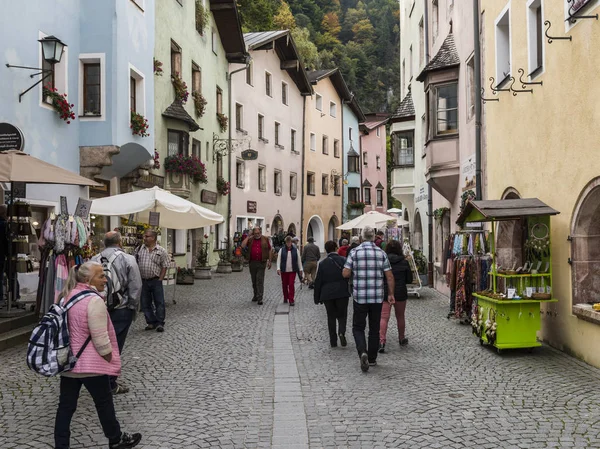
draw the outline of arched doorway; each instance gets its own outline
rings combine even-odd
[[[574,210],[571,228],[571,245],[573,305],[594,300],[600,296],[600,289],[600,253],[598,249],[600,245],[600,178],[596,178],[586,186],[580,195]]]
[[[288,231],[287,229],[288,234],[294,234],[292,235],[296,236],[296,227],[294,223],[291,223],[288,227]]]
[[[274,236],[281,232],[284,232],[283,220],[281,216],[279,215],[275,215],[272,222],[270,231],[272,236]]]
[[[321,218],[317,215],[311,217],[309,221],[307,226],[306,239],[308,240],[309,236],[314,238],[314,242],[322,251],[324,248],[325,230]]]
[[[508,269],[522,267],[524,262],[523,257],[523,248],[525,228],[526,224],[524,220],[512,220],[510,221],[500,221],[498,225],[496,241],[496,250],[497,264],[502,267]],[[503,194],[502,199],[521,199],[520,194],[513,188],[507,188]]]
[[[332,240],[337,241],[337,237],[336,239],[337,233],[337,226],[339,226],[339,221],[337,217],[336,216],[332,216],[329,221],[328,228],[328,240]]]
[[[413,240],[412,245],[414,249],[418,249],[422,251],[423,249],[423,235],[421,219],[420,212],[417,210],[415,213],[414,223]]]

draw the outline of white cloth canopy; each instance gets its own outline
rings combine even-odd
[[[367,226],[375,228],[384,226],[386,222],[391,221],[396,221],[400,222],[405,220],[399,220],[396,216],[392,216],[388,215],[375,211],[370,211],[360,216],[337,227],[337,229],[344,230],[358,229],[362,229]]]
[[[171,229],[193,229],[221,223],[225,220],[222,215],[193,203],[158,187],[147,189],[93,200],[90,213],[99,215],[127,217],[135,213],[135,221],[149,223],[149,212],[160,212],[160,226]]]
[[[398,208],[392,208],[387,210],[388,213],[398,213],[398,214],[402,212],[402,210]]]

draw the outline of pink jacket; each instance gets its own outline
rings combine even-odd
[[[88,336],[92,335],[92,339],[88,344],[78,360],[74,368],[70,373],[81,374],[90,374],[119,376],[121,372],[121,362],[116,335],[113,325],[107,311],[106,314],[106,330],[103,329],[99,332],[103,333],[107,331],[112,349],[112,357],[111,362],[107,362],[98,352],[94,344],[95,335],[91,334],[88,322],[88,306],[91,300],[99,296],[89,294],[68,310],[68,324],[70,337],[70,341],[72,352],[76,355],[85,342]],[[67,299],[69,299],[83,290],[90,290],[89,286],[79,283],[73,290]]]

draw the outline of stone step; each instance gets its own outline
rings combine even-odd
[[[3,334],[22,327],[35,324],[40,320],[35,313],[31,312],[16,317],[0,319],[0,336]]]
[[[31,335],[32,331],[35,326],[34,324],[30,324],[16,329],[11,330],[7,332],[0,334],[0,351],[28,342]]]

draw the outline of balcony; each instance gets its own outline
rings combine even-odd
[[[460,170],[459,145],[458,134],[454,137],[450,138],[430,140],[426,145],[426,171],[425,173],[428,184],[450,202],[454,202],[460,179]]]
[[[394,166],[392,172],[392,181],[391,192],[392,196],[410,208],[414,205],[415,182],[414,177],[415,168],[414,165],[414,148],[405,144],[412,144],[412,131],[410,135],[405,132],[405,135],[393,134],[393,156]]]
[[[190,192],[191,188],[190,183],[190,178],[188,174],[177,173],[173,172],[167,172],[165,179],[165,189],[176,195],[186,199],[190,197]]]

